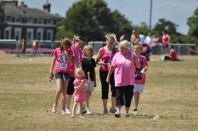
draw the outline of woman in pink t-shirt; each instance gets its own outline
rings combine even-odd
[[[81,67],[82,63],[82,49],[81,49],[83,45],[83,41],[82,37],[78,36],[74,36],[73,41],[73,43],[71,47],[72,52],[74,57],[74,61],[70,62],[68,66],[68,70],[71,78],[70,79],[69,84],[68,82],[67,97],[66,110],[66,114],[71,114],[70,109],[70,105],[72,96],[74,92],[74,86],[73,84],[74,80],[74,76],[75,68],[77,67]]]
[[[80,114],[81,118],[82,116],[84,113],[83,114],[83,109],[84,105],[83,105],[86,100],[86,96],[85,83],[89,82],[88,81],[85,77],[85,74],[83,70],[81,69],[83,68],[76,68],[75,75],[75,79],[73,84],[74,84],[75,91],[74,92],[74,104],[72,110],[72,117],[74,117],[74,115],[77,105],[80,104]]]
[[[60,95],[62,95],[63,100],[62,103],[62,114],[65,114],[65,110],[66,98],[67,87],[70,77],[68,70],[68,65],[72,59],[72,53],[70,49],[70,47],[72,43],[69,39],[65,38],[64,37],[61,41],[61,47],[55,49],[53,55],[54,55],[52,61],[50,69],[50,73],[49,77],[50,81],[52,78],[53,80],[54,74],[56,79],[56,84],[57,88],[55,97],[54,102],[52,109],[52,112],[55,113],[57,112],[57,106]]]
[[[140,93],[144,92],[143,91],[144,86],[145,82],[145,73],[147,70],[148,66],[146,57],[142,55],[140,55],[141,53],[141,47],[140,45],[136,45],[134,46],[135,54],[138,56],[141,67],[140,68],[136,68],[135,77],[135,82],[133,91],[134,101],[134,110],[133,114],[135,117],[138,113],[138,106],[140,98]]]
[[[111,67],[110,68],[106,81],[109,83],[111,74],[113,74],[112,73],[114,69],[115,86],[116,90],[116,108],[115,117],[120,117],[120,111],[122,106],[125,105],[125,108],[126,112],[125,117],[127,117],[129,116],[128,112],[130,107],[133,94],[133,86],[135,82],[135,69],[136,65],[138,68],[140,65],[140,64],[136,55],[133,53],[129,51],[129,42],[125,40],[125,41],[120,42],[119,47],[119,52],[116,53],[113,58]]]
[[[163,52],[166,53],[167,53],[168,49],[168,45],[170,41],[170,37],[167,33],[167,31],[163,31],[162,34],[162,42]]]
[[[104,110],[103,109],[103,114],[107,114],[108,112],[107,104],[109,89],[109,85],[106,81],[107,76],[109,69],[109,65],[111,65],[112,59],[115,54],[117,51],[115,47],[116,42],[117,42],[115,34],[108,34],[104,37],[106,37],[106,46],[103,47],[99,49],[98,54],[96,59],[96,63],[101,66],[100,67],[99,72],[100,76],[102,91],[102,99]],[[115,88],[114,75],[111,75],[110,86],[111,84],[111,92],[112,92],[111,96],[111,100],[112,102],[111,107],[109,111],[110,113],[114,113],[116,111],[115,108],[116,105],[115,104],[116,101],[115,100],[116,93]]]

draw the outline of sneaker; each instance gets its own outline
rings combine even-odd
[[[71,114],[70,110],[69,109],[65,109],[65,113],[67,114]]]
[[[125,113],[125,117],[129,117],[130,116],[129,113]]]
[[[111,113],[115,113],[116,112],[116,108],[110,108],[109,112]]]
[[[71,116],[73,119],[75,117],[73,113]]]
[[[57,106],[53,105],[52,110],[53,113],[56,113],[57,111]]]
[[[103,109],[105,110],[101,113],[104,115],[104,114],[108,114],[108,110],[107,109]]]
[[[119,112],[115,112],[115,116],[116,118],[120,118],[121,116]]]
[[[86,114],[89,115],[93,114],[92,113],[87,107],[86,112]]]
[[[84,118],[84,114],[80,114],[80,118]]]
[[[133,112],[133,115],[136,116],[138,115],[138,111],[137,110]]]
[[[63,109],[61,112],[62,115],[65,115],[66,113],[65,109],[64,111]]]
[[[86,114],[87,110],[85,108],[82,112],[82,114]]]

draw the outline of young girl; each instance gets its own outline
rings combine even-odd
[[[140,99],[140,93],[144,92],[143,91],[144,86],[145,82],[145,73],[147,70],[148,66],[146,57],[142,55],[140,55],[141,53],[141,47],[140,45],[136,45],[134,46],[135,52],[135,53],[138,57],[140,62],[140,68],[136,68],[135,81],[134,90],[133,88],[134,104],[134,113],[133,113],[135,117],[138,113],[138,106]]]
[[[53,79],[54,75],[54,71],[55,71],[55,75],[57,88],[55,97],[54,102],[52,109],[52,112],[55,113],[57,112],[57,107],[58,101],[60,97],[61,94],[63,98],[62,103],[62,114],[65,114],[66,95],[66,94],[68,82],[70,78],[67,67],[72,58],[72,53],[70,49],[71,43],[70,39],[64,38],[61,40],[61,47],[55,49],[53,54],[54,54],[50,69],[49,79]]]
[[[74,92],[74,103],[72,111],[72,117],[74,117],[74,115],[77,105],[80,104],[80,116],[83,117],[83,106],[84,108],[83,104],[86,100],[86,97],[85,84],[86,83],[88,82],[86,78],[85,77],[84,70],[83,72],[82,68],[76,68],[75,74],[74,87],[75,91]]]
[[[94,59],[92,58],[94,54],[93,49],[91,46],[86,45],[85,47],[84,45],[83,52],[82,67],[83,71],[84,70],[87,80],[88,78],[89,83],[85,86],[86,88],[86,104],[85,102],[86,112],[87,114],[91,114],[90,110],[89,109],[89,100],[92,92],[94,88],[95,85],[96,87],[95,71],[96,63]]]

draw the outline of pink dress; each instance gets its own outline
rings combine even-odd
[[[74,96],[74,101],[78,103],[85,102],[86,100],[86,91],[84,86],[83,88],[79,90],[75,89]],[[76,78],[74,81],[74,89],[77,85],[78,87],[81,83],[82,78]]]
[[[135,79],[134,80],[135,76],[135,66],[133,62],[132,61],[132,53],[130,52],[128,52],[125,54],[124,55],[119,52],[118,53],[117,52],[113,58],[112,63],[113,68],[114,66],[115,72],[114,70],[115,86],[118,87],[123,86],[134,85]]]

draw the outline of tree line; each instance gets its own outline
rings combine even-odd
[[[131,34],[132,29],[136,29],[138,33],[142,32],[146,35],[149,31],[160,38],[162,30],[166,30],[171,37],[171,43],[194,43],[198,44],[198,7],[194,12],[193,16],[190,16],[187,23],[189,27],[189,30],[187,35],[182,34],[177,32],[176,28],[178,25],[169,20],[162,18],[158,20],[158,21],[152,30],[149,30],[148,26],[144,22],[139,26],[132,25],[132,22],[130,21],[122,14],[117,10],[112,11],[108,6],[105,0],[81,0],[76,2],[70,7],[66,13],[65,17],[61,17],[60,15],[56,14],[58,17],[58,27],[56,37],[57,40],[64,36],[68,36],[66,37],[72,38],[73,35],[77,34],[83,37],[87,41],[105,41],[104,35],[110,32],[112,32],[116,34],[118,38],[123,35],[125,35],[125,39],[129,39]],[[0,35],[2,34],[5,27],[4,18],[4,12],[0,3]]]

